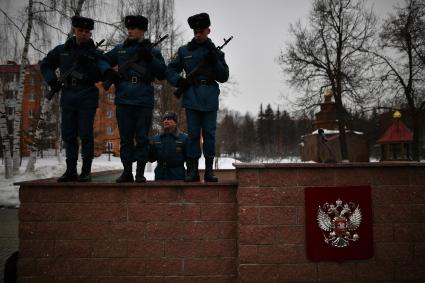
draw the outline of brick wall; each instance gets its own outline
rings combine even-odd
[[[319,165],[315,164],[293,165],[239,165],[237,171],[239,186],[238,190],[239,236],[239,282],[375,282],[379,281],[392,282],[422,282],[425,278],[425,166],[416,164],[365,164]],[[324,262],[311,262],[306,258],[305,241],[304,186],[343,186],[345,185],[372,185],[374,245],[374,257],[369,260],[350,261],[342,263]]]
[[[18,266],[20,282],[188,282],[235,282],[237,270],[237,230],[236,183],[222,183],[215,185],[198,184],[193,186],[182,184],[149,183],[141,186],[131,185],[117,187],[117,184],[91,184],[65,185],[59,188],[57,183],[47,182],[21,184],[20,194],[21,206],[19,212],[19,242],[20,257]]]
[[[149,182],[142,185],[134,184],[122,186],[112,183],[60,184],[50,181],[22,183],[20,191],[20,257],[18,271],[21,282],[425,282],[425,164],[399,164],[367,163],[327,165],[313,164],[237,164],[237,182],[227,181],[215,184],[197,184]],[[372,259],[343,262],[311,262],[306,258],[305,239],[304,187],[309,186],[341,186],[346,185],[372,185],[374,254]]]

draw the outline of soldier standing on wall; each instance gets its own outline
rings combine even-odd
[[[219,106],[219,96],[220,90],[217,82],[223,83],[227,81],[229,77],[229,70],[224,57],[224,53],[217,49],[213,42],[208,37],[210,30],[210,19],[208,13],[200,13],[192,16],[188,18],[188,23],[194,34],[194,38],[187,44],[179,48],[175,57],[168,66],[167,73],[167,79],[173,85],[184,90],[182,104],[186,111],[188,127],[189,143],[187,155],[188,159],[187,163],[188,171],[185,180],[188,182],[199,181],[198,161],[201,156],[200,138],[202,132],[203,142],[203,152],[205,159],[205,171],[204,180],[208,182],[218,182],[217,178],[213,173],[213,162],[215,155],[215,140],[217,113]],[[180,76],[183,69],[187,75],[202,63],[202,67],[190,79]]]
[[[98,106],[98,90],[94,85],[101,80],[101,72],[107,69],[108,65],[102,59],[102,52],[98,51],[91,37],[94,26],[93,19],[77,16],[71,17],[74,36],[70,38],[63,44],[57,46],[47,54],[41,63],[40,68],[43,76],[50,87],[53,93],[62,90],[62,94],[60,103],[61,107],[61,130],[66,152],[66,172],[58,180],[58,182],[69,182],[73,181],[86,182],[91,181],[91,167],[94,154],[94,148],[93,127],[96,110]],[[81,173],[78,177],[77,170],[78,148],[78,136],[81,141],[83,163]],[[55,72],[59,68],[61,74],[65,73],[75,66],[77,68],[63,81],[59,80]]]
[[[116,114],[120,136],[120,155],[124,168],[123,174],[115,181],[119,183],[126,182],[133,182],[132,163],[137,160],[136,178],[135,182],[145,182],[144,172],[149,153],[149,140],[148,136],[152,121],[154,102],[154,89],[152,83],[155,78],[162,80],[165,79],[166,66],[162,55],[159,49],[153,48],[151,43],[148,39],[144,39],[145,32],[148,27],[148,19],[140,15],[131,15],[125,17],[125,25],[128,31],[128,37],[123,44],[118,45],[105,55],[112,66],[118,66],[118,72],[113,69],[107,70],[104,75],[105,81],[109,81],[114,83],[116,87],[116,96],[115,100],[116,108]],[[119,73],[120,67],[134,59],[135,55],[138,60],[125,70],[124,74]]]

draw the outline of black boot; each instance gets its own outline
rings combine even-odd
[[[218,178],[213,174],[213,162],[214,158],[205,158],[205,168],[204,181],[209,182],[218,182]]]
[[[130,162],[125,162],[127,163],[123,163],[124,169],[120,177],[119,176],[116,180],[117,183],[131,182],[134,182],[134,180],[132,172],[132,163]]]
[[[146,182],[146,177],[145,179],[144,174],[146,163],[146,162],[141,161],[137,161],[137,163],[136,176],[135,181],[139,183],[144,182]]]
[[[78,181],[81,182],[90,182],[91,180],[91,171],[92,159],[90,158],[83,158],[83,163],[81,173],[78,178]]]
[[[66,162],[67,167],[65,172],[62,176],[57,179],[58,182],[73,182],[78,180],[77,167],[77,160],[73,160],[67,159]]]
[[[200,181],[199,173],[198,168],[198,159],[189,159],[187,162],[187,172],[186,176],[184,180],[186,182],[195,182]]]

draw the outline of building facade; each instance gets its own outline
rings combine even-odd
[[[29,156],[30,152],[28,146],[32,141],[33,136],[40,112],[42,98],[45,96],[49,89],[42,76],[38,64],[27,66],[25,74],[24,91],[22,101],[21,140],[21,156]],[[95,145],[95,155],[98,156],[105,153],[110,153],[115,156],[119,156],[119,134],[115,116],[114,93],[112,92],[105,93],[101,92],[99,98],[99,107],[97,111],[94,125]],[[19,65],[14,62],[10,62],[0,66],[0,102],[5,104],[6,117],[9,129],[13,128],[13,104],[18,92],[19,72]],[[52,100],[45,119],[45,131],[42,138],[41,149],[53,149],[57,154],[62,148],[62,143],[60,139],[60,116],[59,97],[57,94]],[[1,148],[0,153],[2,157]]]
[[[42,77],[39,69],[39,65],[35,64],[33,65],[28,65],[25,70],[24,91],[22,99],[21,128],[20,126],[21,142],[21,156],[27,156],[30,154],[28,146],[32,141],[32,137],[35,131],[36,124],[40,113],[40,104],[43,97],[48,89]],[[10,62],[0,66],[0,79],[1,83],[0,96],[0,103],[4,103],[5,107],[6,117],[9,129],[13,128],[13,104],[18,93],[19,81],[19,65],[14,62]],[[46,116],[46,132],[42,139],[43,143],[41,148],[55,148],[55,137],[54,133],[56,130],[55,123],[57,114],[49,112]],[[58,103],[53,101],[52,107]]]
[[[104,153],[111,154],[115,156],[119,156],[119,150],[120,138],[117,124],[115,108],[114,101],[115,96],[114,92],[103,92],[101,91],[99,95],[99,107],[96,114],[94,127],[95,145],[95,156],[99,156]]]

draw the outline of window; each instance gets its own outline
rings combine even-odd
[[[34,118],[34,113],[32,109],[31,110],[30,108],[28,117],[30,118]]]
[[[113,143],[111,142],[106,142],[106,150],[108,151],[112,151],[113,149]]]
[[[109,103],[110,102],[114,102],[114,94],[113,93],[108,93],[107,95]]]
[[[107,118],[112,118],[113,116],[113,111],[109,109],[110,110],[107,110],[106,114]]]
[[[34,92],[31,92],[30,94],[29,101],[35,101],[35,96]]]
[[[110,126],[109,125],[106,129],[106,133],[109,135],[112,135],[113,131],[112,127]]]

